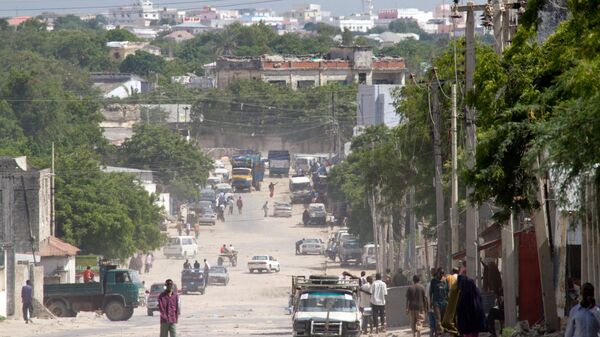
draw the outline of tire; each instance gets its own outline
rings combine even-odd
[[[126,306],[124,315],[121,317],[121,321],[126,321],[130,319],[133,315],[134,311],[134,308],[132,307],[127,307]]]
[[[153,310],[151,309],[147,309],[147,316],[153,316]]]
[[[281,269],[279,265],[278,268],[276,270],[277,273],[279,273]]]
[[[71,312],[63,301],[59,300],[55,300],[50,303],[47,307],[50,312],[54,315],[58,317],[69,317],[71,316]]]
[[[123,304],[122,302],[116,300],[112,300],[114,301],[110,301],[104,308],[104,311],[108,319],[112,321],[118,321],[123,320],[124,316],[125,318],[127,314],[127,309]]]

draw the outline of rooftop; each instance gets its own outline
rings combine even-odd
[[[49,236],[47,239],[43,240],[40,244],[39,256],[45,257],[54,256],[76,256],[80,249],[53,236]]]

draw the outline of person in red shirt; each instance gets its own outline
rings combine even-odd
[[[158,296],[158,306],[160,314],[160,337],[168,337],[169,334],[172,337],[176,337],[176,325],[178,321],[178,317],[180,314],[180,304],[178,294],[173,289],[173,282],[171,279],[167,279],[165,283],[165,290]]]
[[[90,266],[87,266],[86,270],[83,273],[83,279],[84,283],[87,283],[93,281],[95,276]]]
[[[222,244],[224,245],[220,248],[220,253],[223,254],[227,253],[227,251],[226,244]]]

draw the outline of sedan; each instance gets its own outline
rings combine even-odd
[[[292,207],[291,203],[283,202],[275,202],[274,205],[273,216],[276,217],[291,217],[292,215]]]
[[[166,288],[164,283],[156,283],[152,284],[148,293],[147,306],[147,316],[153,316],[154,311],[158,311],[158,297]],[[173,291],[177,293],[177,287],[174,283],[173,287]]]
[[[214,226],[216,223],[217,216],[216,215],[211,209],[205,209],[199,217],[197,222],[201,225],[210,225]]]
[[[209,284],[221,284],[226,286],[229,282],[230,278],[229,279],[229,274],[227,268],[222,266],[212,266],[210,267],[209,276]]]
[[[316,254],[320,255],[324,254],[325,249],[325,245],[322,241],[321,239],[305,239],[300,246],[300,254]]]
[[[269,272],[273,271],[278,272],[280,271],[280,265],[278,261],[274,257],[265,255],[252,256],[252,260],[248,261],[248,266],[250,273],[253,273],[255,270],[260,272],[264,271]]]

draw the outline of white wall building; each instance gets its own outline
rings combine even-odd
[[[124,6],[117,8],[109,9],[108,18],[109,23],[118,26],[141,27],[148,27],[154,23],[158,23],[161,19],[180,21],[185,16],[185,12],[174,9],[157,7],[149,0],[139,0],[131,6]]]
[[[404,83],[397,85],[381,84],[373,85],[360,85],[357,97],[357,132],[360,133],[360,130],[364,127],[383,124],[391,128],[396,126],[401,123],[401,118],[396,112],[394,102],[393,91],[402,87]]]
[[[353,16],[341,17],[333,18],[330,23],[331,24],[343,31],[347,29],[353,32],[362,32],[364,33],[376,26],[375,25],[375,20],[373,17],[366,15],[351,15]]]

